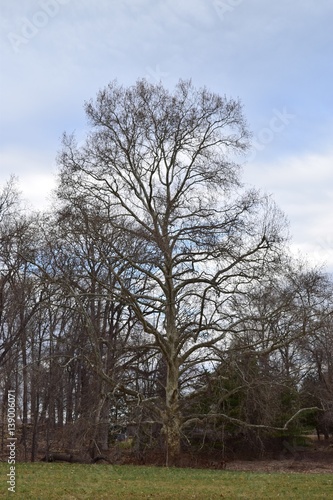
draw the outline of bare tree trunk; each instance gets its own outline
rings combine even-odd
[[[31,462],[34,462],[36,458],[38,450],[38,424],[39,414],[38,410],[39,406],[39,395],[37,392],[36,397],[32,403],[34,410],[32,420],[32,434],[31,455]],[[49,425],[49,423],[46,424]]]
[[[101,444],[99,440],[100,431],[100,427],[102,419],[102,411],[106,400],[106,396],[103,391],[104,387],[104,382],[102,382],[102,387],[100,388],[99,399],[95,412],[95,416],[93,422],[93,431],[90,446],[90,453],[92,460],[96,456],[101,455]]]
[[[98,439],[98,443],[100,443],[100,447],[101,451],[107,451],[109,447],[109,399],[110,398],[106,397],[101,412],[101,416],[99,430]]]
[[[166,438],[166,466],[176,466],[179,459],[181,449],[180,444],[180,428],[181,422],[179,404],[179,392],[178,388],[179,380],[179,369],[177,360],[168,364],[166,387],[166,407],[164,415],[164,431]]]
[[[73,389],[75,388],[75,384],[74,379],[75,375],[73,371],[68,374],[67,381],[67,386],[66,390],[67,394],[66,409],[66,424],[74,422],[73,421]]]

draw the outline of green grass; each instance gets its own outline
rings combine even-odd
[[[0,498],[9,498],[33,500],[109,500],[164,499],[183,500],[195,499],[199,500],[220,499],[288,499],[297,499],[308,500],[333,498],[333,477],[329,474],[308,474],[252,473],[210,470],[181,469],[149,467],[96,465],[27,463],[16,464],[16,493],[7,492],[6,475],[8,471],[8,464],[0,463]]]

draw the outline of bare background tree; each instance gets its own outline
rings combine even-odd
[[[188,81],[180,81],[173,92],[140,79],[133,87],[125,88],[113,81],[85,106],[91,129],[84,143],[77,145],[74,136],[65,134],[58,158],[60,169],[55,203],[50,213],[23,217],[19,198],[12,179],[0,195],[0,348],[2,448],[4,452],[7,390],[16,389],[21,457],[33,460],[44,455],[46,460],[55,459],[55,450],[62,459],[95,461],[104,456],[117,461],[122,442],[142,461],[148,451],[163,449],[166,465],[179,464],[182,448],[198,454],[213,443],[221,457],[245,446],[263,454],[271,437],[295,435],[308,427],[329,427],[332,384],[331,334],[332,310],[332,282],[322,273],[293,262],[287,250],[287,221],[269,197],[243,187],[237,159],[248,147],[249,135],[240,102],[197,88]],[[302,410],[319,407],[324,413]]]

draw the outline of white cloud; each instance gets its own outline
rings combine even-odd
[[[17,151],[7,150],[0,153],[1,185],[13,175],[18,179],[17,187],[22,196],[23,200],[28,203],[32,209],[44,209],[49,205],[51,193],[56,184],[56,167],[54,159],[47,153],[36,153],[36,151],[26,150],[19,150]]]
[[[19,176],[19,183],[18,187],[22,194],[22,198],[28,202],[32,209],[43,210],[47,209],[49,207],[52,200],[52,193],[56,186],[56,179],[54,175],[42,173],[35,174],[31,173]]]
[[[333,151],[325,154],[305,153],[296,157],[284,157],[277,161],[271,161],[250,164],[244,168],[244,181],[249,184],[253,184],[267,192],[272,194],[279,207],[283,210],[290,222],[290,231],[292,238],[292,247],[295,252],[299,249],[308,256],[309,260],[318,263],[325,263],[333,270],[333,236],[332,225],[333,201]]]

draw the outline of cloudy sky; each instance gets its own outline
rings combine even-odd
[[[55,180],[56,164],[55,160],[63,131],[74,132],[83,137],[87,125],[82,105],[114,78],[128,86],[143,77],[171,88],[181,78],[191,78],[194,84],[241,100],[253,137],[253,149],[244,160],[244,182],[257,187],[270,194],[289,219],[293,251],[299,251],[314,263],[326,263],[327,269],[333,272],[333,235],[331,219],[333,208],[333,64],[333,0],[178,0],[0,0],[0,185],[14,173],[19,179],[19,187],[34,208],[46,207]]]

